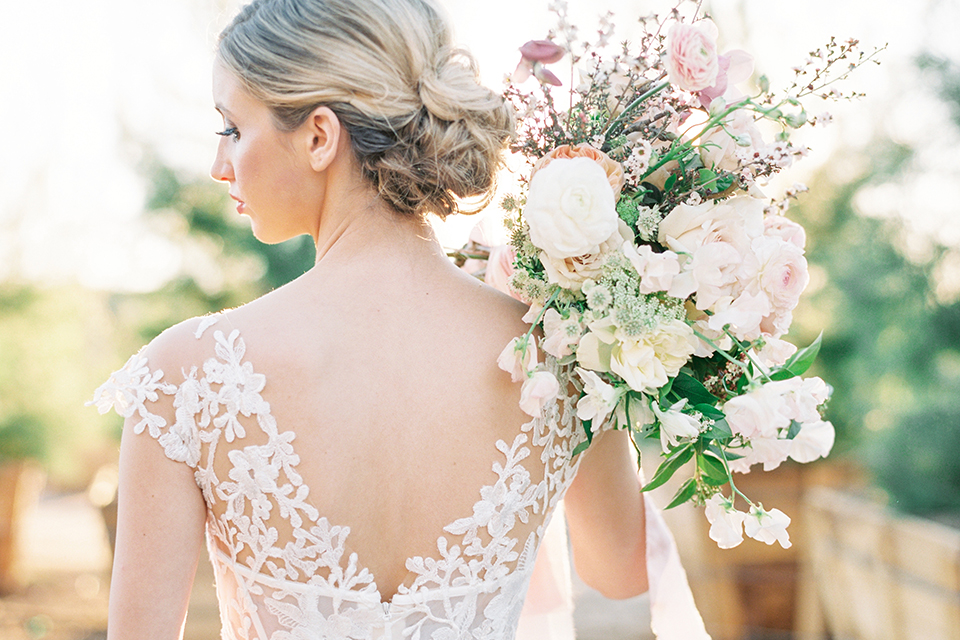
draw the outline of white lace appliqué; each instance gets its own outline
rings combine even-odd
[[[150,371],[146,358],[137,354],[96,391],[93,402],[103,414],[113,408],[124,417],[138,416],[133,432],[141,434],[146,428],[170,459],[192,466],[208,507],[207,531],[209,551],[216,571],[224,640],[372,640],[376,639],[433,640],[501,640],[513,638],[537,549],[548,520],[577,470],[572,451],[584,437],[573,421],[572,399],[563,397],[522,428],[511,444],[501,440],[495,445],[502,457],[493,462],[496,483],[483,487],[471,514],[448,525],[437,542],[437,556],[408,558],[405,566],[415,577],[410,586],[402,585],[389,603],[382,602],[373,575],[359,564],[357,554],[345,552],[350,528],[332,525],[308,502],[309,490],[296,470],[300,460],[294,449],[294,432],[280,432],[261,393],[267,382],[244,357],[245,345],[236,329],[228,335],[214,331],[215,355],[204,362],[202,370],[184,371],[180,384],[172,384],[162,370]],[[162,394],[173,396],[174,420],[172,424],[150,409]],[[217,320],[217,316],[202,321],[195,334],[198,340]],[[260,433],[247,434],[253,418]]]

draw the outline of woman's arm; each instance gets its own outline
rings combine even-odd
[[[203,530],[206,512],[201,492],[194,479],[194,470],[185,464],[168,459],[160,445],[148,433],[134,434],[133,425],[140,419],[136,415],[125,424],[121,444],[117,539],[111,584],[108,631],[108,640],[178,640],[181,636],[191,589],[203,543]]]
[[[644,503],[633,449],[626,431],[606,431],[598,434],[584,456],[575,479],[567,491],[564,501],[575,566],[578,574],[583,581],[609,598],[621,599],[635,596],[647,591],[645,522]]]

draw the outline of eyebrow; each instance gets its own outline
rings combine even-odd
[[[221,105],[219,104],[215,104],[214,107],[217,112],[221,113],[221,115],[229,116],[231,115],[230,111]]]

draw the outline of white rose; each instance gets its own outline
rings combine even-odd
[[[697,348],[697,341],[691,328],[682,321],[674,320],[659,327],[655,333],[638,337],[621,337],[612,347],[610,352],[609,369],[621,376],[630,387],[637,391],[653,391],[665,385],[668,378],[675,376],[683,365],[687,363]]]
[[[759,261],[758,283],[761,290],[767,294],[774,307],[779,310],[791,310],[795,308],[803,291],[809,282],[808,266],[802,250],[796,245],[776,237],[764,236],[753,241],[753,251]]]
[[[714,315],[710,316],[707,324],[715,330],[720,331],[728,325],[731,332],[739,339],[747,341],[753,341],[760,337],[763,319],[771,312],[770,302],[765,294],[761,292],[755,295],[748,292],[742,292],[736,299],[722,298],[713,306]]]
[[[781,215],[772,215],[765,218],[764,223],[765,231],[765,235],[777,237],[792,244],[802,249],[805,247],[805,243],[806,237],[804,228],[797,223]]]
[[[585,157],[570,158],[558,158],[537,172],[532,178],[523,215],[529,226],[532,243],[555,259],[600,253],[600,244],[609,239],[618,229],[618,216],[616,211],[614,194],[604,170],[595,161]]]

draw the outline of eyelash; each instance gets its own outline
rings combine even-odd
[[[222,131],[216,132],[215,131],[216,135],[225,137],[228,136],[232,136],[235,142],[240,140],[240,135],[239,130],[235,127],[231,127]]]

